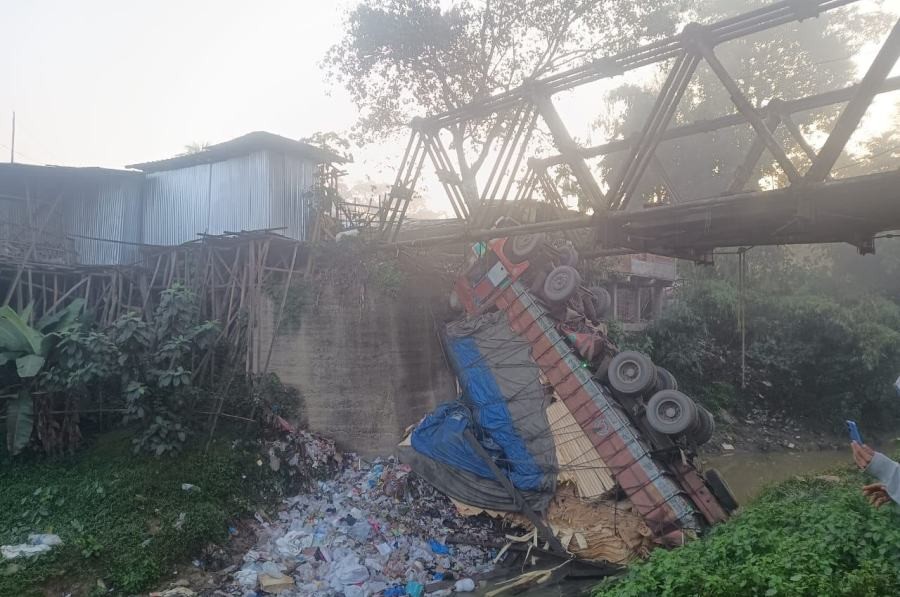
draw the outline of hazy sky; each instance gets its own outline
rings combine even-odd
[[[341,89],[330,95],[318,65],[327,48],[340,37],[342,9],[352,0],[331,1],[157,0],[142,3],[119,0],[0,0],[0,157],[8,159],[11,110],[17,111],[16,160],[24,162],[121,167],[125,164],[167,157],[183,150],[184,145],[194,141],[220,142],[254,130],[266,130],[296,139],[319,130],[344,130],[352,125],[356,111]]]
[[[164,158],[179,153],[188,142],[221,142],[254,130],[268,130],[294,139],[320,130],[348,130],[355,120],[355,108],[341,89],[329,89],[318,64],[329,47],[341,37],[342,14],[356,0],[159,0],[139,2],[121,0],[0,0],[0,160],[8,160],[11,111],[17,114],[16,161],[44,164],[122,166],[126,164]],[[351,181],[366,174],[377,180],[393,180],[396,156],[405,144],[401,141],[356,152],[357,164],[351,169]],[[567,113],[596,111],[596,98],[567,107]]]

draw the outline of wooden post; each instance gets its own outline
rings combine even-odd
[[[288,295],[290,291],[297,255],[299,247],[299,243],[294,245],[291,262],[278,312],[273,323],[270,341],[262,373],[267,373],[276,337],[283,313]]]

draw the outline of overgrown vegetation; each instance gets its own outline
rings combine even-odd
[[[75,455],[48,460],[32,454],[27,461],[5,462],[0,456],[0,545],[22,543],[29,533],[48,532],[59,534],[64,544],[37,558],[0,562],[0,595],[40,595],[42,586],[63,582],[66,591],[78,586],[91,588],[99,579],[118,593],[130,594],[149,589],[175,562],[194,555],[209,542],[227,540],[229,525],[234,518],[279,495],[279,486],[270,467],[256,464],[264,456],[254,444],[245,444],[226,433],[220,435],[206,453],[194,443],[172,458],[160,459],[148,454],[132,455],[130,432],[124,430],[101,436],[97,442]],[[181,486],[187,482],[198,488],[186,492]]]
[[[868,428],[885,428],[896,421],[900,411],[892,385],[900,358],[900,306],[890,292],[859,276],[853,267],[844,267],[843,247],[807,252],[774,247],[749,252],[744,297],[746,328],[746,389],[741,387],[741,338],[738,315],[740,296],[735,258],[721,257],[714,268],[681,264],[684,279],[664,315],[642,335],[616,335],[622,345],[648,351],[656,362],[672,370],[681,386],[711,407],[738,410],[755,407],[777,408],[805,418],[814,424],[838,426],[846,418],[860,418]],[[884,240],[878,249],[890,256],[898,249]]]
[[[863,498],[860,487],[872,479],[858,473],[842,472],[839,482],[823,479],[793,480],[769,489],[735,519],[718,526],[706,537],[674,550],[656,550],[647,561],[633,565],[620,583],[600,585],[593,595],[608,597],[723,596],[809,596],[832,595],[875,596],[900,594],[900,513],[893,505],[875,509]]]
[[[7,409],[7,442],[10,453],[17,454],[34,438],[46,453],[52,453],[75,449],[81,438],[79,417],[86,401],[105,395],[112,399],[104,408],[129,422],[138,421],[142,429],[135,441],[135,450],[144,449],[159,455],[179,449],[191,432],[186,413],[188,404],[195,404],[199,390],[194,383],[194,371],[203,354],[212,347],[219,328],[214,322],[200,322],[196,296],[183,286],[175,285],[161,293],[159,303],[149,320],[127,312],[103,330],[92,324],[90,314],[83,314],[83,302],[77,302],[30,325],[30,308],[19,314],[7,307],[0,311],[0,347],[3,351],[0,384],[9,392],[18,392]]]

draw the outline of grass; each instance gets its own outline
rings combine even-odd
[[[863,484],[873,482],[872,478],[853,471],[839,471],[839,483],[816,479],[790,481],[772,487],[734,519],[717,527],[706,537],[671,551],[656,550],[647,561],[634,565],[620,582],[599,585],[594,592],[595,597],[678,596],[828,596],[835,595],[868,596],[900,595],[900,511],[895,507],[872,508],[862,497],[860,489]]]
[[[188,558],[211,541],[224,541],[228,536],[229,521],[278,493],[275,483],[269,476],[269,467],[256,465],[258,455],[222,436],[205,455],[199,446],[190,447],[180,454],[161,458],[131,453],[130,433],[117,432],[99,437],[94,444],[72,456],[50,459],[34,456],[29,460],[0,460],[0,544],[24,543],[29,533],[48,532],[59,534],[65,544],[37,558],[0,561],[0,596],[39,595],[43,586],[94,585],[100,580],[120,594],[129,594],[149,589],[173,563]],[[183,491],[182,483],[194,484],[200,491]]]

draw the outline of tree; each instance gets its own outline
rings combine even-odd
[[[200,153],[206,150],[210,147],[210,143],[206,141],[202,142],[198,142],[194,141],[184,146],[184,151],[181,155],[190,155]]]
[[[332,131],[318,131],[309,136],[299,139],[300,142],[304,142],[329,151],[352,161],[353,157],[351,151],[351,142],[345,135]]]
[[[365,0],[348,14],[344,38],[331,48],[323,64],[331,80],[346,87],[361,113],[354,134],[361,141],[388,137],[407,125],[411,118],[458,108],[476,99],[513,88],[528,80],[637,43],[652,36],[671,33],[675,19],[669,17],[678,0],[654,0],[649,4],[625,0],[462,0],[444,11],[439,0]],[[509,125],[509,115],[499,114],[450,127],[451,147],[457,158],[464,188],[469,196],[477,195],[476,174],[490,153],[492,143]]]

